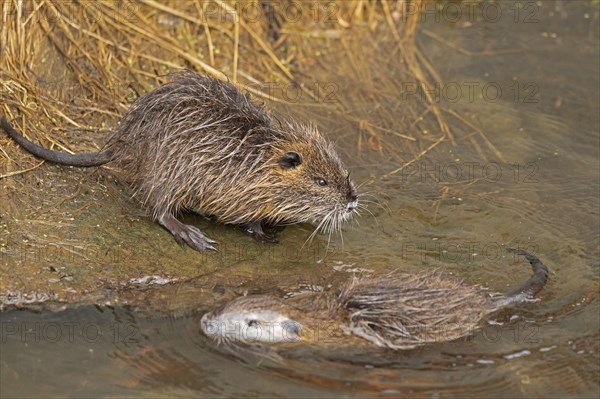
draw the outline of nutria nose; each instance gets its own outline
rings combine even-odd
[[[352,192],[350,192],[347,196],[347,200],[348,202],[346,210],[346,212],[352,212],[357,206],[357,197],[356,193]]]

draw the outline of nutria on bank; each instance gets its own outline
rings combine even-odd
[[[181,245],[187,244],[198,251],[214,249],[214,242],[195,226],[183,224],[176,217],[181,210],[190,210],[211,217],[222,223],[241,225],[258,241],[277,242],[276,237],[265,233],[262,227],[307,222],[324,231],[338,230],[342,223],[354,215],[359,205],[357,191],[334,147],[312,126],[291,121],[279,121],[230,83],[190,71],[184,71],[172,75],[170,81],[135,100],[102,150],[96,153],[71,154],[49,150],[29,141],[14,129],[4,117],[0,121],[3,128],[17,143],[36,156],[57,164],[80,166],[110,165],[132,188],[134,194],[153,219],[169,230]]]

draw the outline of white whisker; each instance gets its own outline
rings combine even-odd
[[[304,243],[301,248],[302,250],[307,243],[311,243],[321,227],[322,227],[324,223],[326,223],[330,216],[334,211],[334,209],[327,214],[325,216],[308,238]]]

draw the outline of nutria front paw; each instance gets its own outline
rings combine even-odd
[[[187,244],[194,249],[198,251],[211,250],[216,250],[216,248],[212,245],[218,243],[215,241],[210,239],[203,234],[201,230],[194,226],[188,225],[182,225],[185,226],[173,234],[177,242],[182,246],[185,244]]]
[[[279,243],[277,236],[274,234],[269,234],[264,232],[261,222],[256,222],[246,226],[245,231],[253,237],[257,241],[264,243]]]
[[[255,240],[264,243],[278,243],[279,241],[276,235],[272,234],[253,232],[252,231],[251,235]]]
[[[167,214],[159,218],[159,223],[169,230],[176,240],[182,246],[187,243],[189,246],[198,251],[211,250],[217,250],[212,244],[216,244],[216,241],[210,239],[203,234],[201,230],[194,226],[184,224],[179,221],[172,215]]]

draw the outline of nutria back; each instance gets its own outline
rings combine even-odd
[[[394,273],[374,278],[352,280],[344,286],[338,300],[338,312],[344,315],[348,332],[365,339],[379,346],[400,349],[410,348],[425,344],[452,340],[472,333],[482,318],[495,309],[493,296],[497,296],[475,286],[470,286],[450,276],[438,273],[422,273],[414,275]]]

